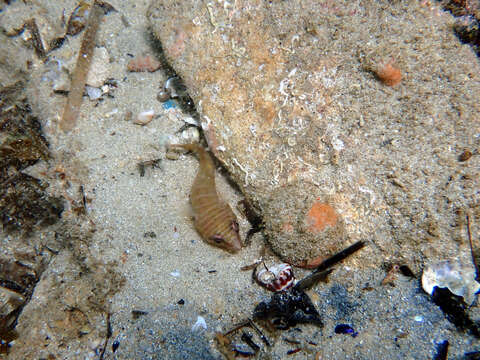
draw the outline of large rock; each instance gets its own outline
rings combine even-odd
[[[360,4],[350,1],[254,2],[249,3],[153,0],[148,15],[153,32],[161,41],[166,57],[185,82],[197,107],[208,144],[213,152],[225,165],[247,196],[263,215],[270,244],[279,255],[293,262],[302,262],[330,254],[354,240],[369,239],[375,244],[364,254],[367,265],[385,256],[397,256],[419,261],[425,257],[451,256],[466,249],[462,209],[471,208],[478,220],[480,210],[478,197],[480,158],[475,155],[466,161],[458,161],[465,148],[475,154],[479,147],[480,65],[471,49],[457,40],[451,30],[452,17],[433,6],[417,2],[368,1]],[[402,82],[393,88],[381,82],[374,74],[386,66],[398,67],[402,73]]]

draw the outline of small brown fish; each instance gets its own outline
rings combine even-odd
[[[179,148],[195,152],[199,159],[200,167],[191,189],[190,199],[194,215],[194,223],[197,231],[205,241],[215,246],[234,253],[241,249],[242,245],[239,233],[239,227],[235,215],[229,205],[222,200],[218,195],[215,184],[215,166],[211,157],[205,149],[197,144],[170,144],[169,148],[174,149]]]

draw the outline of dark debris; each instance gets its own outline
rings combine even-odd
[[[23,170],[41,160],[48,160],[50,156],[47,142],[42,134],[40,122],[31,113],[30,106],[24,101],[16,101],[15,94],[10,92],[11,89],[1,89],[0,94],[6,92],[11,103],[0,100],[0,220],[5,231],[21,230],[27,233],[36,225],[50,225],[59,219],[63,210],[63,203],[62,199],[49,196],[46,192],[47,183],[22,173]]]
[[[148,312],[140,310],[133,310],[131,311],[132,315],[132,318],[135,320],[139,318],[141,316],[147,315],[148,313]]]
[[[322,327],[323,323],[318,312],[308,295],[295,287],[291,289],[274,293],[269,301],[262,302],[255,307],[252,319],[269,320],[275,328],[284,330],[294,326],[300,323],[310,323]]]
[[[448,340],[446,340],[439,343],[437,344],[436,349],[436,353],[433,358],[433,360],[447,360],[448,358],[448,350],[449,344]]]
[[[467,310],[467,306],[461,296],[458,296],[452,293],[446,288],[434,287],[432,295],[433,302],[443,311],[447,319],[456,326],[459,330],[468,332],[478,338],[480,338],[480,323],[472,320],[469,316]]]
[[[259,303],[254,310],[253,319],[269,320],[274,327],[278,329],[287,329],[301,323],[310,323],[322,327],[323,323],[318,312],[310,298],[304,291],[312,286],[320,280],[325,280],[328,275],[332,270],[328,268],[338,263],[365,246],[364,241],[360,241],[332,256],[319,265],[312,273],[301,280],[292,289],[277,292],[273,294],[270,300]]]
[[[358,334],[350,325],[346,324],[339,324],[335,326],[334,332],[337,334],[348,334],[352,336],[352,337],[356,337]]]
[[[155,159],[151,160],[144,161],[137,163],[137,168],[139,172],[141,178],[145,176],[145,169],[148,167],[155,169],[155,168],[160,169],[161,167],[161,160],[163,159]]]

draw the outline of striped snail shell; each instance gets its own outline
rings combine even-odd
[[[265,266],[259,270],[257,268],[254,273],[254,277],[257,283],[271,291],[275,292],[282,291],[288,289],[294,285],[296,281],[293,272],[291,265],[284,263],[279,263],[281,264],[276,264],[268,268]]]

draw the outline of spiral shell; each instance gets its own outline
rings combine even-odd
[[[271,291],[276,292],[280,291],[285,290],[291,287],[295,284],[295,279],[292,268],[289,264],[285,263],[280,263],[272,266],[268,268],[264,267],[259,270],[254,272],[254,277],[257,283]]]

